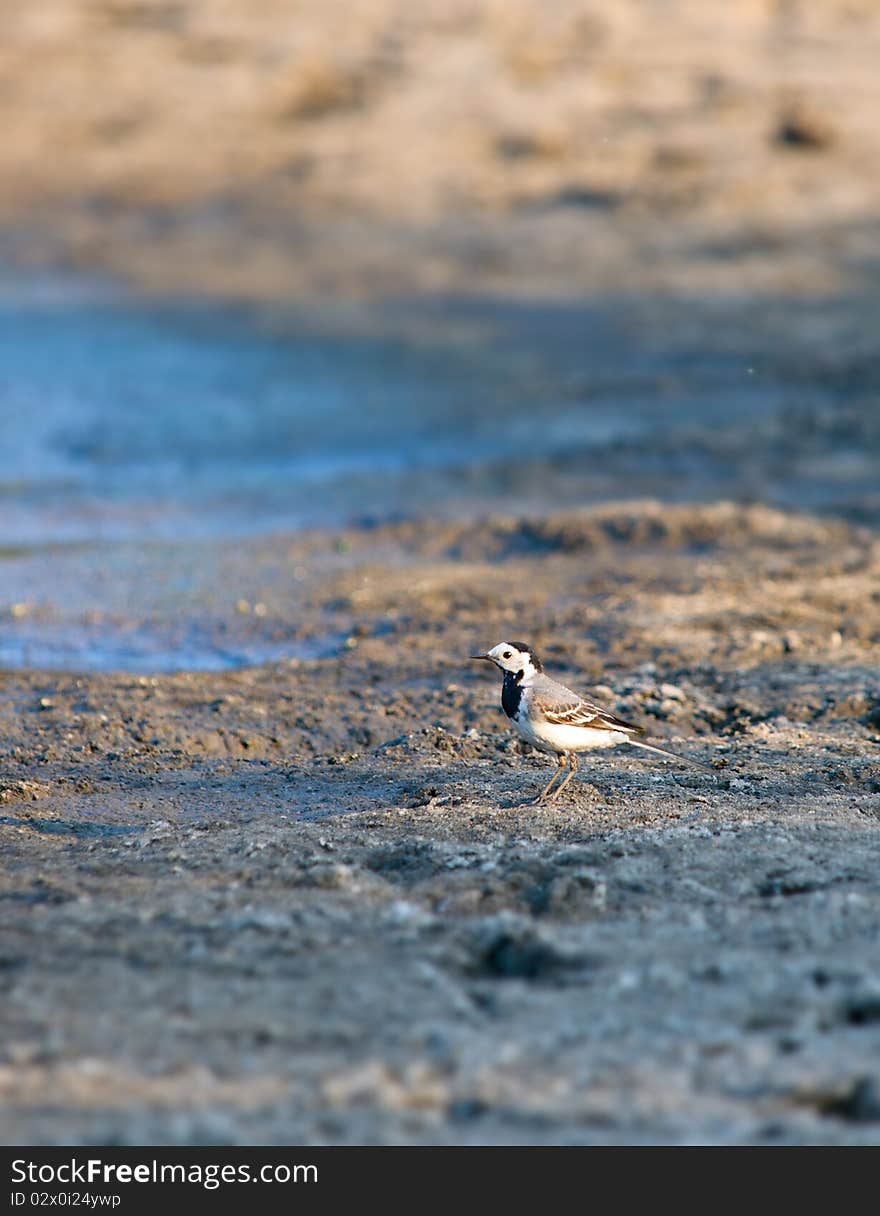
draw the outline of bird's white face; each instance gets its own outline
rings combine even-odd
[[[503,671],[515,673],[523,672],[521,680],[527,680],[540,670],[540,665],[534,660],[530,651],[523,646],[504,641],[496,645],[484,655],[473,657],[484,658],[494,663]]]

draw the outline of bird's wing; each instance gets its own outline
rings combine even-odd
[[[627,734],[643,734],[643,728],[628,722],[605,710],[600,706],[576,694],[560,685],[557,690],[536,690],[532,699],[533,712],[543,720],[553,725],[577,726],[588,729],[615,730]]]

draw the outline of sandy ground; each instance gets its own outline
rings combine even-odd
[[[773,0],[613,0],[230,0],[42,0],[39,4],[7,5],[0,17],[0,98],[11,119],[0,147],[0,257],[112,270],[153,291],[285,299],[293,295],[494,289],[555,293],[565,287],[598,291],[680,282],[683,252],[697,262],[688,272],[716,290],[833,290],[842,260],[872,256],[858,228],[875,228],[878,203],[880,15],[871,0],[778,3]]]
[[[345,638],[338,657],[222,673],[149,676],[5,674],[2,699],[3,983],[2,1137],[6,1142],[421,1143],[875,1143],[880,1119],[878,675],[880,556],[871,532],[754,507],[678,508],[635,503],[546,519],[376,530],[299,594],[299,620],[333,621]],[[505,730],[495,680],[464,656],[533,622],[549,668],[644,723],[653,736],[715,765],[715,775],[620,754],[588,763],[563,804],[535,810],[529,803],[548,768]],[[322,539],[297,537],[285,560],[307,563]]]

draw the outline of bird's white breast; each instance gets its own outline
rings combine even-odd
[[[518,732],[527,742],[541,751],[557,753],[577,752],[610,747],[626,741],[627,736],[621,732],[613,730],[605,730],[568,725],[553,724],[540,719],[534,719],[529,715],[530,699],[526,689],[517,714],[513,720]]]

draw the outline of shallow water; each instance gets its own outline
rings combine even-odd
[[[345,639],[337,634],[306,641],[290,639],[274,643],[261,639],[236,638],[223,641],[209,622],[204,628],[193,622],[182,628],[169,628],[165,622],[142,624],[116,619],[95,621],[92,613],[85,619],[72,620],[63,616],[47,621],[32,621],[20,628],[3,630],[0,634],[0,669],[93,670],[126,671],[136,673],[165,673],[200,670],[209,671],[228,670],[291,658],[310,659],[330,657],[339,653]]]
[[[4,448],[0,465],[0,544],[15,545],[78,540],[226,536],[280,528],[339,523],[357,514],[381,515],[395,498],[393,483],[418,471],[454,470],[524,454],[531,457],[636,433],[646,422],[637,411],[627,414],[556,396],[538,404],[520,364],[444,341],[413,343],[385,336],[327,336],[316,332],[274,335],[248,318],[217,310],[139,308],[104,289],[8,285],[0,297],[0,400]]]
[[[310,315],[281,325],[255,313],[185,305],[143,306],[98,283],[13,279],[0,283],[0,665],[141,671],[228,667],[306,654],[310,645],[295,630],[295,605],[279,603],[263,620],[240,621],[235,604],[263,593],[238,546],[297,529],[433,515],[470,515],[492,510],[544,512],[604,497],[705,497],[743,488],[737,457],[711,447],[718,434],[766,424],[785,404],[785,389],[752,375],[735,357],[654,344],[611,310],[452,303],[415,310],[398,307],[355,328]]]

